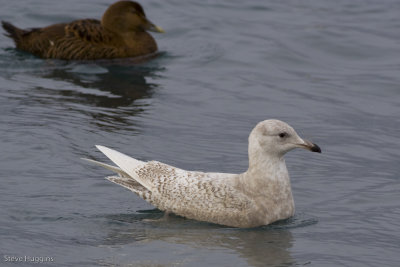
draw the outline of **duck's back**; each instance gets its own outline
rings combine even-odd
[[[83,20],[77,20],[70,23],[61,23],[42,28],[36,28],[28,30],[23,30],[18,28],[7,22],[3,22],[3,27],[9,33],[9,37],[13,38],[17,48],[26,51],[43,58],[69,59],[78,60],[105,59],[116,58],[133,57],[151,53],[156,51],[157,47],[155,41],[148,33],[144,32],[138,35],[128,36],[128,40],[104,28],[98,20],[92,19],[85,19]]]

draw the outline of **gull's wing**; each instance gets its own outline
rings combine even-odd
[[[118,177],[129,177],[129,175],[121,169],[117,167],[107,164],[101,162],[86,158],[80,158],[91,163],[93,163],[109,170],[115,172],[120,176]]]
[[[120,185],[128,189],[137,194],[145,200],[150,201],[151,199],[151,192],[148,190],[137,181],[134,179],[127,173],[121,169],[121,168],[93,160],[92,159],[82,158],[84,160],[95,164],[103,167],[118,174],[118,176],[109,176],[105,178],[110,181]],[[133,164],[137,164],[139,166],[146,163],[131,158],[131,160]],[[102,149],[104,149],[103,146]]]
[[[132,178],[138,182],[147,189],[147,190],[152,191],[153,187],[147,180],[138,175],[137,170],[138,169],[143,166],[147,164],[146,162],[140,161],[112,149],[108,148],[104,146],[97,145],[96,147],[103,153],[120,168]]]
[[[234,174],[218,173],[209,173],[188,171],[155,161],[145,162],[137,160],[119,152],[103,146],[95,146],[109,158],[123,171],[131,178],[143,186],[148,193],[146,198],[139,194],[141,196],[159,209],[171,212],[189,218],[222,224],[229,225],[229,220],[235,220],[236,222],[247,219],[247,209],[252,202],[242,193],[235,188],[235,179],[238,175]],[[128,179],[123,179],[115,180],[116,176],[109,179],[137,193],[137,190],[132,190],[132,182]]]

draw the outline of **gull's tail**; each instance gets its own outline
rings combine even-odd
[[[152,185],[147,181],[141,177],[137,174],[137,171],[140,167],[145,165],[146,163],[142,161],[137,160],[124,154],[104,146],[96,145],[97,148],[103,153],[112,161],[126,174],[132,179],[137,180],[135,181],[139,183],[148,190],[152,192]]]
[[[122,186],[134,192],[144,199],[150,202],[151,194],[151,187],[145,180],[140,178],[136,173],[136,169],[146,164],[145,162],[137,160],[119,152],[106,147],[97,145],[96,147],[118,166],[114,166],[97,161],[91,159],[83,158],[82,159],[100,166],[105,168],[118,174],[118,176],[110,176],[105,178],[112,182],[113,182]]]
[[[121,169],[117,167],[107,164],[101,162],[86,158],[81,158],[81,159],[100,166],[116,173],[120,176],[118,177],[123,177],[128,178],[129,176],[128,174]]]

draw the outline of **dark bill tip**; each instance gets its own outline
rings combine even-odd
[[[315,143],[311,143],[314,145],[310,148],[310,151],[314,152],[321,153],[321,148],[317,145]]]

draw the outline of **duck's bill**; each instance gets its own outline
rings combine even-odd
[[[160,27],[154,24],[149,21],[148,22],[146,29],[146,30],[154,32],[163,33],[165,33],[165,31]]]
[[[314,152],[321,153],[321,149],[318,145],[311,142],[307,140],[304,140],[304,143],[297,145],[300,147],[308,150],[312,152]]]

